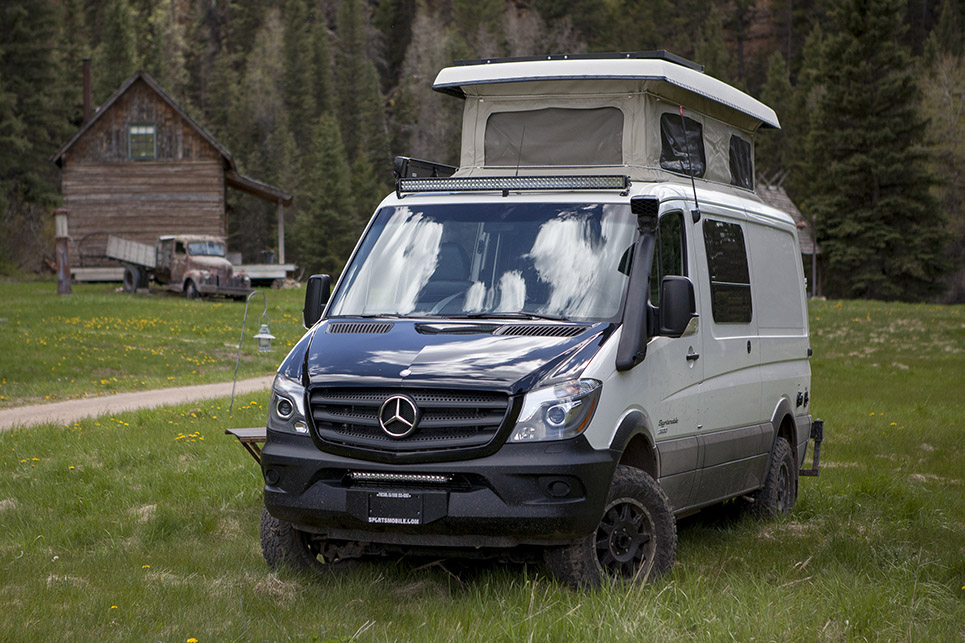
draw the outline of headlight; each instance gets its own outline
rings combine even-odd
[[[305,389],[301,384],[279,373],[273,382],[268,421],[268,427],[274,430],[308,434],[308,429],[305,413]]]
[[[511,442],[525,442],[566,439],[578,436],[587,428],[595,410],[601,389],[601,382],[590,379],[582,379],[569,381],[549,387],[538,389],[526,394],[515,430],[511,438]]]

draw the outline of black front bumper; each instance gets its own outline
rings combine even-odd
[[[332,539],[428,547],[509,547],[527,544],[563,544],[591,534],[599,522],[619,453],[593,450],[582,436],[568,441],[508,445],[490,456],[462,461],[405,465],[373,463],[321,452],[309,437],[269,431],[261,462],[266,482],[264,493],[265,506],[272,515],[299,528]],[[444,482],[385,481],[361,482],[352,478],[352,472],[383,474],[416,474],[446,477]]]

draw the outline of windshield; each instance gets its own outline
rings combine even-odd
[[[225,245],[219,242],[207,241],[188,242],[188,251],[190,255],[197,256],[204,256],[225,257]]]
[[[329,315],[340,316],[370,315],[547,317],[580,320],[612,320],[620,313],[637,224],[626,204],[468,204],[387,207],[380,210],[333,300]]]

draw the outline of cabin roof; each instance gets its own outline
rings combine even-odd
[[[291,205],[292,195],[278,188],[242,175],[238,172],[236,163],[230,152],[224,147],[202,126],[185,111],[178,104],[149,74],[143,71],[137,71],[122,84],[81,128],[62,146],[53,154],[51,161],[63,168],[63,158],[66,153],[118,100],[126,92],[139,80],[144,82],[206,141],[220,154],[225,170],[225,178],[228,185],[267,201]]]
[[[624,88],[620,91],[639,91],[640,83],[646,83],[646,90],[658,95],[664,95],[662,89],[675,88],[678,92],[670,92],[667,97],[675,100],[679,90],[712,101],[756,120],[762,125],[780,129],[780,123],[773,109],[739,90],[699,71],[700,67],[663,52],[646,52],[638,54],[613,54],[609,57],[589,56],[553,56],[542,59],[503,59],[475,61],[442,69],[434,80],[434,90],[464,98],[468,95],[485,95],[491,93],[494,86],[512,83],[540,83],[547,81],[546,93],[553,92],[551,83],[558,81],[609,81]]]
[[[100,119],[137,80],[142,80],[162,98],[175,112],[192,126],[198,133],[203,138],[217,150],[222,157],[227,168],[236,170],[236,164],[231,154],[203,127],[178,105],[170,95],[147,73],[143,71],[137,71],[123,83],[79,130],[52,156],[51,161],[62,168],[63,155]]]

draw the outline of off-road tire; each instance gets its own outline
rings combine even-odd
[[[317,558],[318,550],[312,542],[308,534],[295,528],[292,524],[278,519],[269,514],[267,509],[263,509],[260,525],[260,536],[263,555],[269,567],[274,570],[284,566],[300,570],[313,571],[321,571],[322,565]]]
[[[775,442],[770,463],[763,487],[752,495],[753,502],[751,506],[751,512],[755,515],[762,517],[773,518],[789,514],[796,501],[798,486],[798,471],[792,450],[786,439],[782,437],[778,437]]]
[[[190,280],[185,283],[184,289],[185,298],[193,300],[199,298],[200,294],[196,286],[193,281]]]
[[[317,573],[338,572],[352,568],[359,561],[355,558],[335,559],[323,554],[324,542],[313,538],[306,532],[296,529],[292,524],[274,517],[263,508],[260,525],[260,537],[263,555],[268,565],[273,570],[277,570],[280,566]]]
[[[559,581],[575,588],[595,588],[606,582],[615,581],[645,583],[669,571],[674,564],[677,541],[676,523],[671,504],[663,490],[649,474],[629,466],[618,466],[612,480],[601,522],[595,531],[576,544],[547,549],[544,554],[544,560],[551,575]]]

